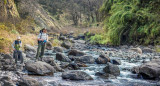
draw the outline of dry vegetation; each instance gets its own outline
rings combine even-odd
[[[12,52],[12,48],[11,45],[13,42],[17,37],[17,36],[21,36],[21,37],[23,44],[24,47],[24,44],[28,44],[35,45],[37,43],[36,38],[37,37],[33,34],[24,34],[26,35],[19,34],[17,30],[16,30],[14,25],[11,25],[11,27],[7,26],[3,24],[0,24],[0,53],[8,53]]]

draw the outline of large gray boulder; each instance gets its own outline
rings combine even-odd
[[[25,44],[24,47],[25,52],[36,52],[36,48],[28,44]]]
[[[73,46],[72,45],[69,41],[65,41],[60,45],[63,47],[67,49],[69,49]]]
[[[34,47],[28,44],[27,43],[24,47],[25,52],[26,56],[26,57],[33,58],[37,55],[36,54],[37,49]]]
[[[70,50],[68,54],[69,55],[78,56],[82,56],[87,55],[83,52],[78,50]]]
[[[143,64],[139,67],[139,74],[142,75],[143,78],[149,79],[153,79],[160,78],[160,59],[155,59],[151,61]]]
[[[105,63],[110,62],[110,58],[104,54],[102,54],[96,59],[96,63],[99,64],[107,64]]]
[[[141,48],[137,47],[138,48],[131,48],[130,50],[135,52],[141,54],[143,53]]]
[[[115,59],[113,59],[111,60],[112,64],[119,65],[121,65],[121,60]]]
[[[0,85],[5,86],[16,86],[16,84],[12,81],[11,77],[7,76],[2,76],[4,77],[0,77]]]
[[[48,63],[49,64],[54,67],[55,70],[59,72],[63,72],[64,70],[54,61],[53,57],[45,57],[47,58],[43,58],[44,62]]]
[[[43,84],[35,79],[28,77],[23,77],[22,76],[21,81],[20,80],[18,86],[43,86]]]
[[[1,59],[0,57],[0,66],[1,64],[0,68],[3,70],[8,71],[15,71],[16,69],[15,59],[11,56],[9,54],[5,54]]]
[[[91,56],[85,55],[86,56],[82,56],[75,60],[83,63],[85,63],[91,64],[95,63],[95,59]]]
[[[46,44],[46,49],[48,50],[52,50],[52,44],[49,40]]]
[[[106,66],[103,70],[106,74],[110,74],[115,76],[119,76],[120,74],[120,70],[118,66],[110,63],[108,62]]]
[[[62,61],[65,62],[71,62],[71,61],[68,57],[61,53],[56,53],[56,60]]]
[[[145,47],[147,48],[143,48],[142,51],[144,53],[151,53],[155,52],[153,49],[149,48]]]
[[[82,71],[69,71],[62,73],[62,78],[64,79],[77,80],[93,80],[93,78],[89,75],[86,73]]]
[[[63,52],[63,48],[61,47],[54,47],[53,52],[57,52],[55,53],[59,52]]]
[[[41,76],[48,75],[53,75],[53,74],[56,70],[49,64],[48,64],[45,62],[37,61],[39,62],[27,62],[25,65],[26,70],[29,70],[27,71],[32,72],[37,75],[43,75]]]

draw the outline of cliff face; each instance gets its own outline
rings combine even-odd
[[[19,15],[18,10],[17,12],[16,6],[14,2],[14,0],[0,0],[0,22],[3,22],[8,21],[12,22],[20,18]]]
[[[43,27],[50,29],[58,29],[54,21],[51,17],[47,12],[47,11],[43,9],[41,5],[39,4],[37,0],[19,0],[17,4],[17,8],[19,13],[22,18],[24,18],[28,16],[31,16],[35,21],[38,26],[40,26],[40,28],[44,28]]]
[[[21,20],[28,18],[26,17],[31,17],[39,28],[44,28],[44,27],[52,31],[57,32],[60,28],[59,24],[55,21],[52,18],[48,13],[38,2],[38,0],[0,0],[0,21],[1,23],[6,22],[10,22],[14,24],[15,24]],[[31,26],[30,24],[29,26]]]

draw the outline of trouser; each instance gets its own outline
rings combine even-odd
[[[44,53],[45,47],[45,43],[41,42],[42,43],[38,43],[37,53],[36,58],[37,59],[39,59],[39,56],[41,60],[42,60]]]
[[[15,62],[16,64],[19,59],[20,59],[22,64],[23,62],[23,60],[22,51],[18,50],[14,50],[13,57],[15,58]]]

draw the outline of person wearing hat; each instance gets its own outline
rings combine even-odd
[[[12,46],[14,50],[13,57],[15,58],[15,62],[17,65],[17,61],[20,59],[21,60],[21,64],[23,64],[23,58],[21,49],[22,47],[21,37],[19,35],[16,40],[13,42]]]
[[[44,29],[40,30],[40,32],[38,36],[38,46],[37,50],[36,59],[37,61],[37,59],[42,61],[44,53],[46,43],[48,40],[47,29],[46,28],[42,28]]]

